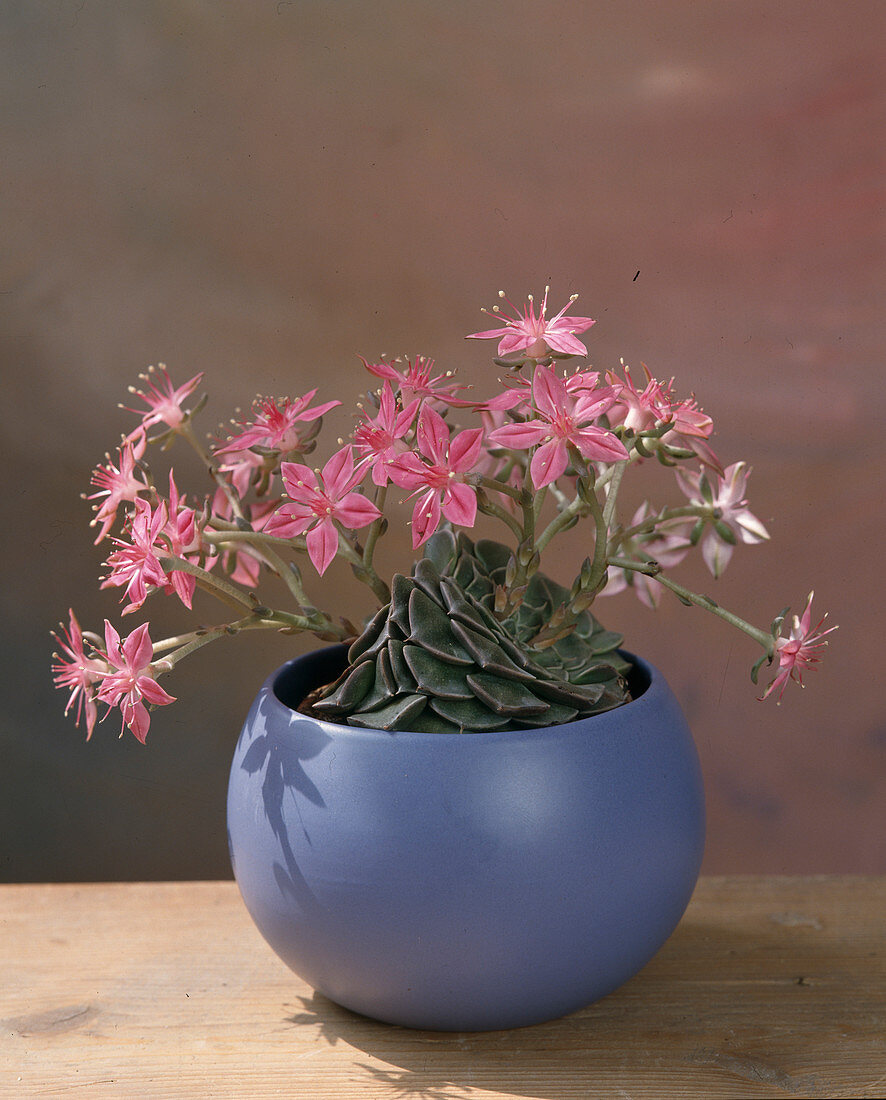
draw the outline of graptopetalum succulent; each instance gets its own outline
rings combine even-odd
[[[506,371],[499,393],[474,395],[424,356],[362,363],[381,384],[361,402],[351,438],[314,469],[302,460],[314,449],[322,418],[342,402],[315,401],[315,388],[297,397],[260,398],[232,433],[204,445],[191,425],[205,398],[189,406],[203,375],[176,386],[164,367],[142,376],[140,423],[92,474],[97,543],[112,539],[101,588],[122,588],[123,615],[137,611],[155,591],[174,595],[200,618],[195,628],[155,641],[145,621],[123,639],[106,619],[104,635],[82,629],[72,609],[56,640],[54,683],[70,693],[67,707],[92,735],[102,704],[144,743],[154,708],[175,700],[157,681],[209,642],[261,630],[309,634],[348,646],[347,668],[336,682],[313,693],[302,705],[340,723],[391,730],[467,732],[556,725],[628,702],[628,662],[617,652],[621,637],[603,629],[589,611],[596,599],[628,588],[653,609],[665,591],[726,621],[762,648],[751,675],[777,660],[779,669],[761,698],[775,694],[816,666],[834,628],[812,623],[811,598],[786,634],[787,607],[761,629],[669,575],[696,545],[714,577],[721,575],[738,543],[753,545],[769,538],[765,527],[746,505],[747,465],[740,461],[724,467],[709,444],[714,422],[698,405],[648,373],[639,387],[628,368],[602,373],[585,365],[564,373],[561,361],[588,354],[578,336],[595,322],[569,313],[576,296],[549,318],[546,291],[542,302],[491,310],[496,326],[468,338],[499,341],[494,363]],[[347,619],[317,605],[299,561],[321,579],[339,558],[382,606],[362,632]],[[389,583],[376,571],[375,549],[387,529],[394,488],[412,502],[412,549],[424,555]],[[619,490],[627,472],[655,459],[674,470],[684,502],[666,506],[645,501],[630,519],[620,513]],[[211,496],[184,494],[168,468],[168,484],[144,458],[149,443],[167,449],[177,438],[195,450],[215,485]],[[589,552],[570,588],[561,587],[538,570],[551,539],[585,523]],[[509,528],[510,546],[467,536],[481,516]],[[226,620],[208,626],[193,601],[198,592],[225,605]],[[286,585],[285,605],[274,607],[257,591],[269,573]]]
[[[519,607],[505,618],[495,615],[495,596],[512,555],[508,548],[490,540],[471,541],[465,534],[440,531],[426,543],[425,556],[415,564],[411,578],[401,574],[393,576],[391,601],[381,608],[349,648],[347,669],[311,702],[314,714],[361,727],[443,733],[475,732],[555,725],[616,707],[630,699],[625,677],[630,665],[616,650],[623,638],[603,629],[587,609],[580,612],[558,637],[544,637],[544,629],[570,600],[570,592],[536,570],[530,579]],[[542,633],[538,647],[532,643]]]

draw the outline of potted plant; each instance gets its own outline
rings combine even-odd
[[[90,737],[102,707],[144,744],[154,708],[174,702],[162,682],[194,651],[214,641],[258,630],[313,634],[325,645],[271,673],[256,697],[234,753],[227,804],[234,875],[256,924],[282,958],[317,989],[355,1011],[407,1026],[460,1030],[519,1026],[563,1015],[614,989],[644,965],[675,927],[695,886],[703,848],[704,804],[697,755],[679,707],[662,676],[596,619],[596,599],[629,586],[652,609],[664,592],[720,617],[761,649],[751,675],[774,661],[777,671],[760,698],[778,695],[816,662],[831,630],[811,623],[811,598],[786,633],[786,609],[764,630],[674,580],[671,571],[696,548],[717,577],[739,543],[755,544],[769,536],[745,503],[748,469],[740,461],[724,467],[709,444],[713,423],[696,402],[646,373],[638,382],[627,366],[601,374],[582,361],[588,350],[579,338],[594,322],[563,309],[548,318],[546,289],[542,303],[491,311],[496,325],[469,338],[498,341],[495,363],[505,372],[492,393],[476,394],[424,357],[363,362],[374,387],[359,406],[354,430],[314,469],[304,461],[317,445],[323,416],[340,401],[316,401],[316,389],[294,398],[260,399],[233,429],[205,443],[194,430],[201,374],[176,387],[163,367],[142,376],[140,421],[92,477],[97,543],[111,539],[103,587],[121,588],[126,616],[162,590],[190,608],[198,587],[226,607],[224,621],[155,642],[146,621],[123,638],[109,621],[102,634],[82,630],[73,612],[59,634],[53,676]],[[374,594],[378,611],[359,626],[321,606],[322,578],[339,557]],[[213,480],[210,494],[186,497],[171,470],[163,480],[146,460],[147,446],[181,441],[197,450]],[[674,469],[680,500],[622,515],[618,499],[624,477],[656,461]],[[396,496],[412,502],[411,535],[417,559],[387,579],[376,570],[375,552]],[[545,575],[542,558],[553,538],[584,523],[589,552],[566,585]],[[275,608],[258,594],[267,573],[285,581],[289,604]],[[480,514],[501,526],[505,541],[475,537]]]

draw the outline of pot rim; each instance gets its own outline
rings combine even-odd
[[[674,700],[663,674],[653,665],[627,650],[619,649],[620,653],[631,662],[635,673],[645,684],[642,693],[627,703],[602,713],[555,725],[505,730],[470,731],[469,741],[474,742],[479,736],[485,742],[495,739],[508,739],[513,741],[536,740],[547,735],[569,736],[570,731],[585,727],[586,722],[608,719],[608,725],[632,724],[661,709],[667,697]],[[259,693],[259,698],[272,705],[282,714],[287,713],[295,720],[302,719],[315,725],[329,736],[345,736],[360,740],[377,740],[381,738],[397,738],[400,742],[411,740],[426,742],[430,739],[437,745],[447,740],[464,743],[465,733],[430,733],[425,731],[397,730],[392,731],[333,722],[302,713],[281,699],[281,683],[296,667],[307,661],[329,659],[335,652],[347,648],[342,645],[332,645],[313,650],[290,659],[268,676]]]

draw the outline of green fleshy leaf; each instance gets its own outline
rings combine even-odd
[[[465,700],[457,700],[434,698],[430,699],[430,708],[438,714],[461,730],[477,732],[488,730],[500,729],[508,724],[509,718],[492,712],[475,698]]]
[[[467,674],[467,682],[479,700],[496,713],[510,717],[523,716],[542,713],[547,709],[547,705],[529,690],[524,684],[494,676],[484,672]]]
[[[450,530],[438,530],[426,542],[424,548],[424,558],[431,562],[441,576],[445,574],[456,555],[456,539]]]
[[[575,720],[579,715],[579,710],[562,704],[552,703],[544,714],[536,716],[525,716],[513,719],[514,723],[526,728],[540,728],[558,725]]]
[[[546,681],[538,680],[533,687],[533,691],[544,700],[576,708],[576,712],[597,703],[604,693],[604,688],[602,684],[579,685],[564,681]]]
[[[440,584],[440,589],[449,616],[480,633],[490,637],[494,637],[493,630],[483,618],[483,614],[464,592],[460,590],[455,583],[447,578],[442,578]]]
[[[507,679],[533,683],[536,678],[533,674],[513,662],[502,647],[495,642],[453,619],[451,625],[452,632],[478,664],[482,670]]]
[[[428,597],[441,606],[444,605],[440,590],[440,576],[433,564],[428,560],[423,558],[416,562],[413,571],[413,578],[415,583]]]
[[[375,661],[362,661],[355,666],[349,667],[327,695],[313,704],[314,710],[321,713],[338,714],[349,710],[358,705],[371,689],[375,679]]]
[[[414,588],[413,581],[401,574],[394,574],[391,583],[391,598],[389,620],[397,625],[402,632],[404,638],[408,636],[410,631],[408,610],[409,598]]]
[[[469,732],[452,723],[447,721],[429,707],[426,707],[422,712],[410,719],[410,729],[417,733],[442,734],[460,734]]]
[[[465,671],[460,667],[444,662],[421,647],[406,643],[403,649],[403,656],[418,689],[432,697],[440,697],[454,699],[472,698],[473,694],[467,683]]]
[[[348,651],[348,665],[356,664],[379,636],[387,620],[388,609],[386,605],[378,610],[364,629],[360,636],[352,643]]]
[[[444,610],[422,591],[416,588],[410,594],[408,610],[409,614],[410,633],[409,638],[442,660],[458,665],[468,666],[473,664],[471,657],[453,638],[450,619]]]
[[[396,640],[390,640],[388,647],[392,673],[399,692],[414,693],[416,688],[416,682],[404,658],[404,643]]]
[[[410,722],[425,709],[427,698],[423,695],[418,694],[401,697],[381,708],[365,715],[353,714],[348,716],[349,724],[360,727],[387,730],[407,730],[411,728]]]

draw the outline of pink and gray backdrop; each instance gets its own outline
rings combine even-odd
[[[271,636],[207,648],[166,684],[180,702],[156,714],[146,748],[107,721],[88,744],[62,714],[64,699],[49,686],[50,630],[72,605],[86,626],[119,620],[116,593],[96,589],[103,551],[93,546],[83,492],[93,467],[135,421],[117,406],[141,369],[163,360],[178,380],[206,371],[208,431],[260,392],[355,399],[367,383],[355,353],[426,353],[479,387],[495,383],[489,345],[463,342],[502,286],[517,297],[551,282],[556,303],[578,290],[581,310],[599,319],[589,338],[594,367],[644,363],[698,397],[717,422],[717,452],[752,463],[751,507],[770,529],[771,543],[739,552],[719,583],[691,564],[682,575],[763,625],[788,601],[799,609],[810,587],[841,627],[819,671],[779,706],[759,703],[747,676],[755,648],[720,622],[666,600],[656,617],[624,595],[601,605],[601,615],[664,671],[684,705],[702,756],[709,802],[708,872],[886,872],[886,726],[881,669],[884,428],[884,4],[878,0],[527,2],[340,0],[33,0],[0,5],[3,244],[0,250],[4,527],[0,877],[6,880],[227,877],[224,808],[227,769],[241,720],[264,673],[310,642]],[[336,564],[327,589],[351,618],[370,608],[362,589]],[[157,630],[184,628],[183,612],[157,596],[145,606]],[[576,534],[546,562],[556,574],[585,550]],[[398,523],[386,542],[388,565],[410,550],[406,527]],[[177,470],[192,484],[200,473],[181,451],[171,452]],[[349,430],[345,414],[330,417],[331,436]]]

